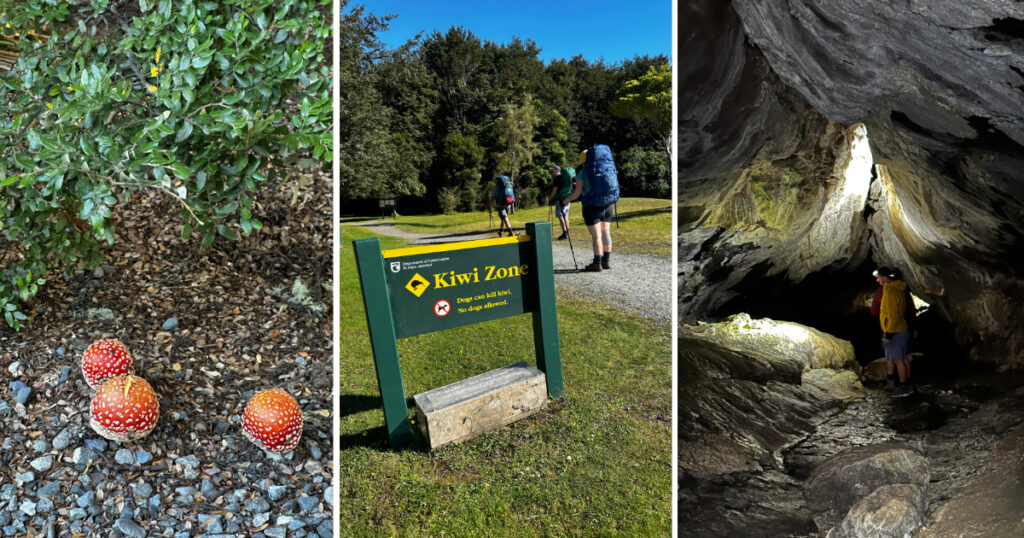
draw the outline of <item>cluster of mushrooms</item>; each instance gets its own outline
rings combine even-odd
[[[146,436],[155,428],[159,414],[159,401],[150,384],[142,378],[135,375],[132,357],[122,342],[112,339],[102,339],[90,345],[83,354],[81,368],[86,382],[95,391],[90,408],[90,427],[103,437],[120,442],[132,441]],[[297,446],[301,437],[303,423],[301,410],[295,399],[285,391],[276,388],[258,392],[248,402],[243,414],[243,432],[250,441],[268,451],[276,453],[288,452]]]

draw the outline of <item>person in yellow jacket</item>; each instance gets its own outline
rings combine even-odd
[[[882,341],[887,362],[887,372],[891,373],[895,368],[899,383],[891,394],[895,397],[904,397],[913,393],[914,389],[909,381],[910,373],[910,340],[911,329],[908,324],[906,314],[913,306],[908,304],[907,284],[898,278],[899,274],[895,270],[885,267],[880,267],[873,273],[882,288],[882,294],[879,312],[879,317],[882,333]]]

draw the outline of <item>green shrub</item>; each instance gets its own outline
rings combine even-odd
[[[91,267],[102,260],[98,242],[114,242],[112,207],[129,202],[132,191],[153,190],[179,201],[183,240],[198,233],[205,248],[219,235],[232,240],[263,225],[254,213],[254,196],[267,184],[288,180],[286,171],[319,167],[331,158],[331,123],[330,72],[323,52],[330,43],[329,3],[310,0],[136,1],[96,0],[85,3],[0,1],[0,30],[5,40],[18,42],[18,64],[0,77],[0,183],[0,255],[4,261],[0,282],[0,308],[8,325],[17,328],[27,319],[20,306],[35,295],[45,276],[58,270],[66,275],[79,266]]]

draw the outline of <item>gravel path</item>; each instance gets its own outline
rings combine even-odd
[[[553,262],[557,289],[574,297],[606,302],[614,306],[666,324],[670,323],[672,299],[671,288],[673,274],[670,258],[647,254],[630,254],[613,252],[611,260],[612,270],[589,274],[581,269],[592,260],[591,242],[586,230],[578,229],[573,232],[573,245],[571,250],[568,241],[555,241],[553,247]],[[399,237],[413,244],[425,244],[493,238],[495,233],[429,234],[416,233],[403,230],[382,220],[350,223],[368,229],[378,234]],[[573,250],[579,270],[574,269]],[[616,233],[612,230],[613,241]]]

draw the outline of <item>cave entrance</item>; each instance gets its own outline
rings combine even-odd
[[[865,246],[868,253],[861,262],[839,267],[832,265],[811,273],[795,284],[784,275],[768,275],[770,264],[755,268],[733,290],[739,295],[710,314],[716,317],[725,317],[742,311],[754,317],[796,322],[852,342],[859,364],[864,365],[884,356],[880,340],[881,333],[878,319],[870,314],[871,300],[878,286],[872,273],[876,266],[869,246]],[[820,222],[843,221],[850,218],[865,219],[876,211],[868,200],[872,182],[879,178],[871,151],[866,127],[862,123],[851,127],[849,142],[849,158],[842,175],[841,184],[826,201],[820,218]],[[926,374],[947,378],[954,377],[966,368],[971,369],[967,353],[954,339],[954,326],[918,297],[918,326],[919,338],[914,341],[912,351],[920,354],[914,376],[919,379]],[[831,232],[819,234],[815,227],[808,236],[811,241],[842,241]],[[866,234],[860,240],[868,243],[871,237]]]

